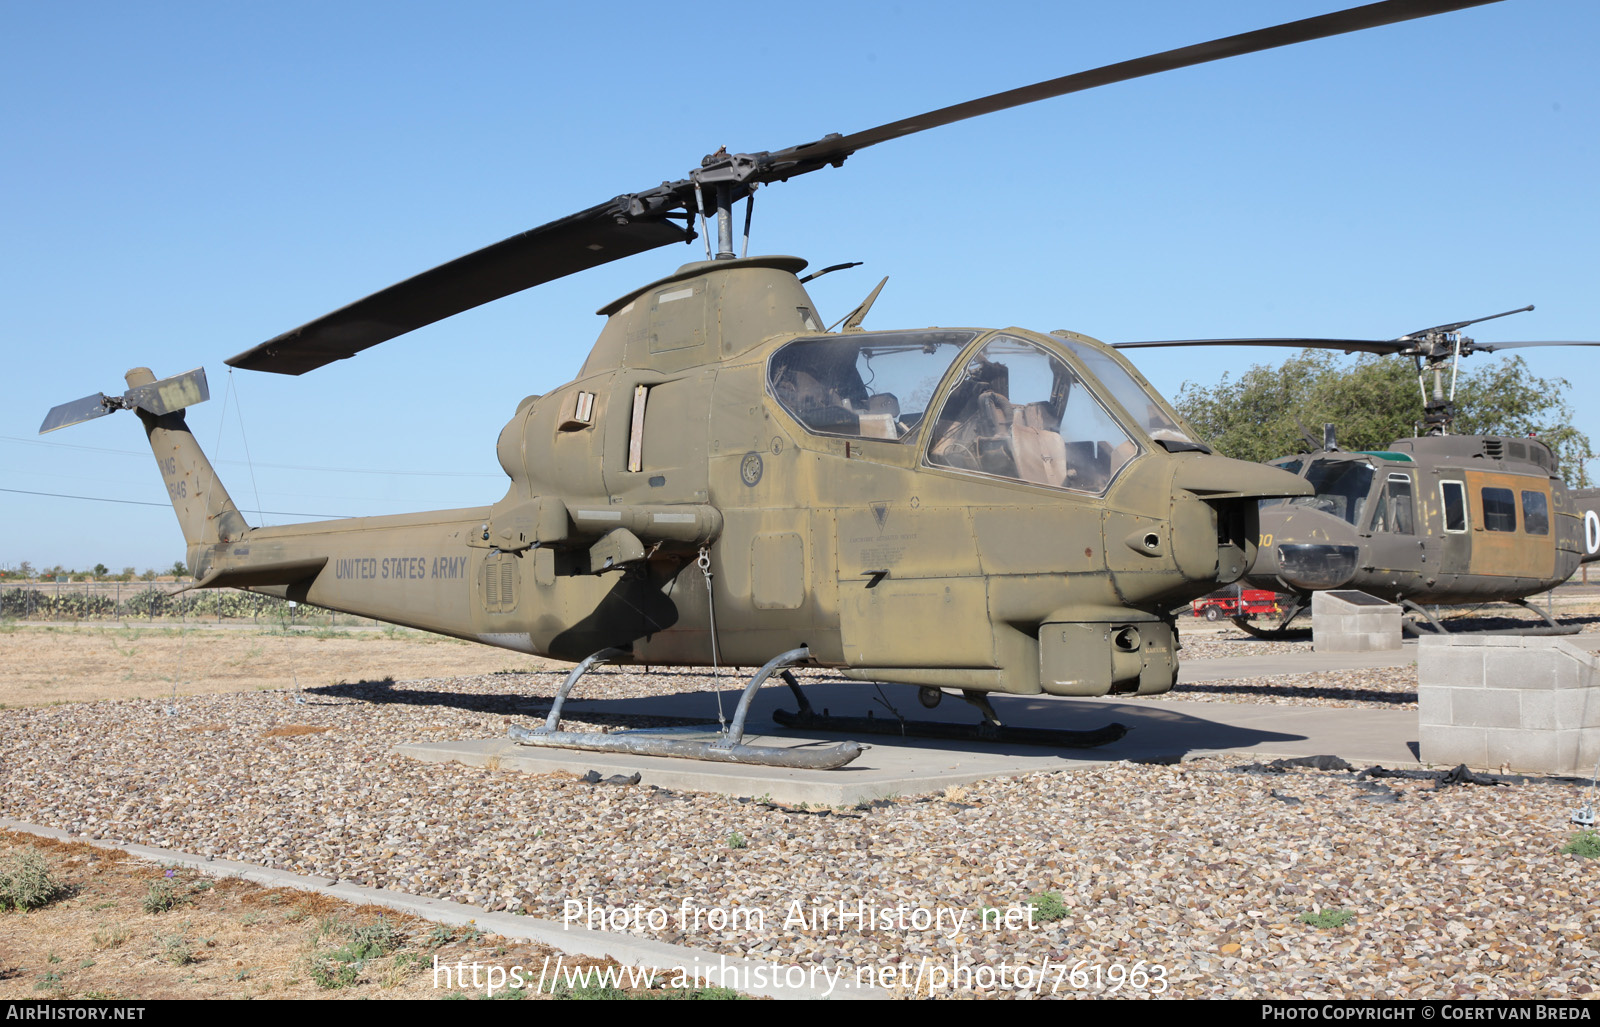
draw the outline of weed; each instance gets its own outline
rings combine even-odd
[[[419,968],[427,965],[428,961],[419,954],[405,951],[401,951],[395,955],[393,963],[396,969],[404,971],[415,967]]]
[[[1071,909],[1066,906],[1060,893],[1053,891],[1047,891],[1038,894],[1029,899],[1028,905],[1032,908],[1034,922],[1047,923],[1064,919],[1072,913]]]
[[[692,1000],[742,1000],[746,997],[731,989],[714,986],[709,986],[691,992],[682,997]]]
[[[55,877],[46,858],[35,849],[30,848],[8,858],[0,868],[0,911],[11,909],[26,911],[42,907],[67,894],[70,889]]]
[[[248,912],[239,919],[242,926],[251,926],[263,920],[265,915],[259,911],[253,910]]]
[[[1318,929],[1332,929],[1345,926],[1355,921],[1355,914],[1349,910],[1341,909],[1326,909],[1315,912],[1300,913],[1298,920],[1303,923]]]
[[[573,987],[563,980],[555,989],[553,997],[559,1000],[616,1000],[633,998],[626,991],[610,985]]]
[[[308,968],[312,980],[321,988],[331,990],[342,988],[355,984],[359,977],[359,966],[355,963],[328,957],[314,956],[310,959]]]
[[[167,912],[179,905],[191,901],[185,896],[180,896],[175,893],[171,879],[164,879],[151,884],[141,903],[144,913],[155,914]]]
[[[62,979],[60,975],[52,972],[40,976],[34,986],[34,990],[38,991],[51,990],[56,990],[62,988]]]
[[[478,941],[483,937],[483,933],[476,924],[475,920],[469,920],[467,925],[461,928],[457,933],[457,937],[461,940],[468,943],[474,943]]]
[[[437,949],[453,941],[455,936],[454,932],[448,928],[441,925],[433,928],[425,942],[426,946],[431,949]]]
[[[736,831],[729,834],[727,840],[727,844],[730,849],[742,849],[747,847],[748,841],[738,832]]]
[[[754,801],[759,804],[766,805],[773,805],[773,798],[770,792],[756,797]]]
[[[1600,832],[1591,829],[1574,833],[1570,838],[1568,844],[1560,850],[1561,854],[1575,855],[1585,859],[1600,858]]]
[[[154,939],[160,947],[160,958],[174,966],[183,966],[195,962],[193,950],[185,936],[181,934],[165,934],[157,931]]]
[[[96,965],[96,960],[92,959],[85,959],[79,963],[79,969],[87,969]]]
[[[108,925],[96,929],[92,938],[95,948],[103,950],[117,947],[125,943],[131,936],[131,931],[122,925]]]

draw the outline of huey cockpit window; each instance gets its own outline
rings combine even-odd
[[[1353,525],[1360,525],[1374,477],[1374,468],[1362,460],[1318,459],[1312,462],[1306,474],[1306,480],[1315,490],[1315,495],[1290,498],[1286,503],[1290,506],[1301,506],[1331,514]]]
[[[1101,493],[1138,450],[1135,444],[1064,361],[1030,342],[1007,336],[997,336],[973,357],[946,397],[930,438],[927,459],[931,464],[1053,487]]]
[[[1410,475],[1402,473],[1389,473],[1384,489],[1379,492],[1374,510],[1371,528],[1372,532],[1385,532],[1414,535],[1412,489]]]
[[[1449,532],[1462,532],[1467,530],[1467,519],[1464,483],[1457,481],[1442,481],[1440,485],[1441,499],[1444,521],[1444,531]]]
[[[916,332],[851,333],[829,337],[797,339],[776,351],[768,366],[768,387],[781,405],[809,431],[815,434],[893,441],[901,440],[916,430],[941,379],[962,350],[978,333],[970,331],[922,331]]]

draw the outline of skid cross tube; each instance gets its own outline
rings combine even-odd
[[[626,651],[614,648],[607,648],[590,655],[574,667],[558,690],[544,726],[540,729],[536,729],[535,733],[544,734],[556,733],[559,728],[562,709],[572,689],[580,678],[595,666],[614,663],[629,656]]]
[[[810,658],[809,648],[801,647],[783,653],[765,663],[746,686],[738,705],[732,722],[725,735],[712,747],[722,749],[731,749],[742,744],[746,719],[750,705],[756,692],[772,674],[779,670],[805,662]]]

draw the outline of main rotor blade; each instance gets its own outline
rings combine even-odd
[[[230,366],[298,375],[446,317],[560,277],[673,242],[693,240],[694,231],[687,218],[682,226],[667,220],[667,212],[689,205],[702,183],[725,182],[746,193],[750,183],[779,181],[840,162],[861,148],[969,118],[1091,88],[1268,49],[1492,3],[1500,0],[1386,0],[1376,3],[1176,49],[1002,92],[845,136],[837,135],[776,151],[709,158],[690,177],[616,199],[489,246],[380,291],[228,359]]]
[[[831,137],[757,157],[763,166],[771,166],[774,174],[757,173],[757,180],[780,180],[839,161],[864,147],[966,119],[1096,87],[1246,54],[1492,3],[1500,0],[1386,0],[1380,2],[1200,43],[1073,74],[957,104],[848,135]]]
[[[1424,337],[1431,334],[1456,332],[1470,325],[1515,314],[1535,310],[1534,305],[1530,304],[1520,308],[1496,314],[1434,327],[1408,333],[1400,338],[1409,340]]]
[[[1218,339],[1198,339],[1119,342],[1110,344],[1115,348],[1139,348],[1181,346],[1272,346],[1278,347],[1334,349],[1346,352],[1365,352],[1383,354],[1392,354],[1402,352],[1410,346],[1410,342],[1396,341],[1307,338],[1222,338]]]
[[[298,375],[439,320],[545,282],[673,242],[692,240],[692,230],[661,218],[655,211],[633,217],[632,196],[619,198],[512,237],[409,278],[272,339],[225,361],[233,367]]]
[[[1474,341],[1471,347],[1473,351],[1493,352],[1497,350],[1506,349],[1551,346],[1600,346],[1600,341],[1518,341],[1487,343],[1479,343]]]

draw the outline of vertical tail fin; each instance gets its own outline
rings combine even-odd
[[[190,432],[181,408],[160,414],[136,407],[164,480],[186,544],[190,566],[195,566],[199,550],[214,543],[231,541],[241,536],[249,527],[217,476],[213,467]],[[157,383],[149,368],[131,369],[125,376],[130,390]]]

